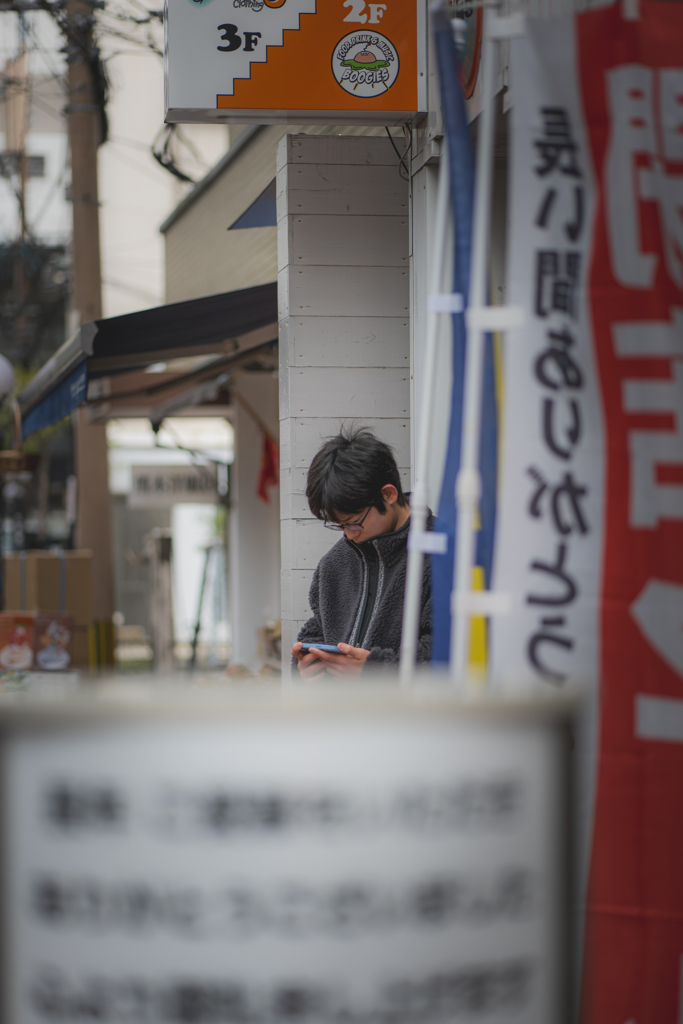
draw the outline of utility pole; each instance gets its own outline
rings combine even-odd
[[[94,4],[74,0],[66,5],[68,81],[68,104],[66,108],[71,158],[71,198],[73,214],[72,271],[72,308],[75,322],[82,324],[101,318],[101,281],[97,157],[101,137],[102,113],[95,76]],[[114,608],[114,578],[106,429],[104,425],[91,423],[87,406],[82,406],[74,414],[76,469],[78,487],[76,541],[78,547],[92,550],[94,575],[94,618],[110,623]]]

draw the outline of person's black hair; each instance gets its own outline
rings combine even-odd
[[[308,473],[306,493],[312,514],[320,519],[334,520],[338,514],[353,515],[372,505],[383,515],[386,510],[381,488],[391,483],[398,492],[397,502],[402,508],[408,504],[407,498],[402,489],[399,473],[392,448],[381,440],[368,428],[342,427],[339,434],[327,440],[312,460]]]

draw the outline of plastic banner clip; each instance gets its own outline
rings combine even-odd
[[[489,17],[488,26],[488,34],[491,39],[507,39],[517,37],[524,35],[526,31],[525,18],[522,13],[518,12],[504,16],[498,16],[494,15]]]
[[[414,550],[429,554],[445,554],[447,551],[447,543],[448,539],[446,533],[430,532],[410,532],[408,538],[408,546],[409,550]]]
[[[512,609],[511,594],[497,591],[470,591],[464,594],[453,593],[454,612],[464,612],[468,614],[479,616],[491,616],[509,614]]]
[[[451,314],[463,312],[464,308],[463,296],[459,293],[446,293],[442,294],[434,294],[428,297],[428,312],[439,314]]]
[[[486,331],[503,331],[523,327],[525,319],[523,307],[511,306],[481,306],[481,307],[469,307],[466,313],[467,324],[470,329]]]

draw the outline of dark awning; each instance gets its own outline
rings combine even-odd
[[[277,285],[272,283],[87,323],[48,360],[17,398],[22,413],[23,435],[56,422],[86,399],[87,381],[144,368],[150,364],[186,356],[211,355],[222,356],[220,368],[225,369],[234,360],[239,363],[243,354],[275,341],[278,335],[277,302]]]

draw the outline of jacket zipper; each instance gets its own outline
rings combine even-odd
[[[364,645],[366,639],[370,633],[375,616],[377,611],[383,588],[384,574],[384,564],[376,542],[372,541],[373,546],[376,551],[379,563],[379,571],[376,596],[371,615],[365,634],[361,641]]]
[[[363,561],[363,589],[357,615],[351,635],[348,641],[349,645],[355,646],[356,636],[361,624],[365,607],[367,597],[368,581],[368,569],[367,560],[362,550],[358,548],[357,550]]]

